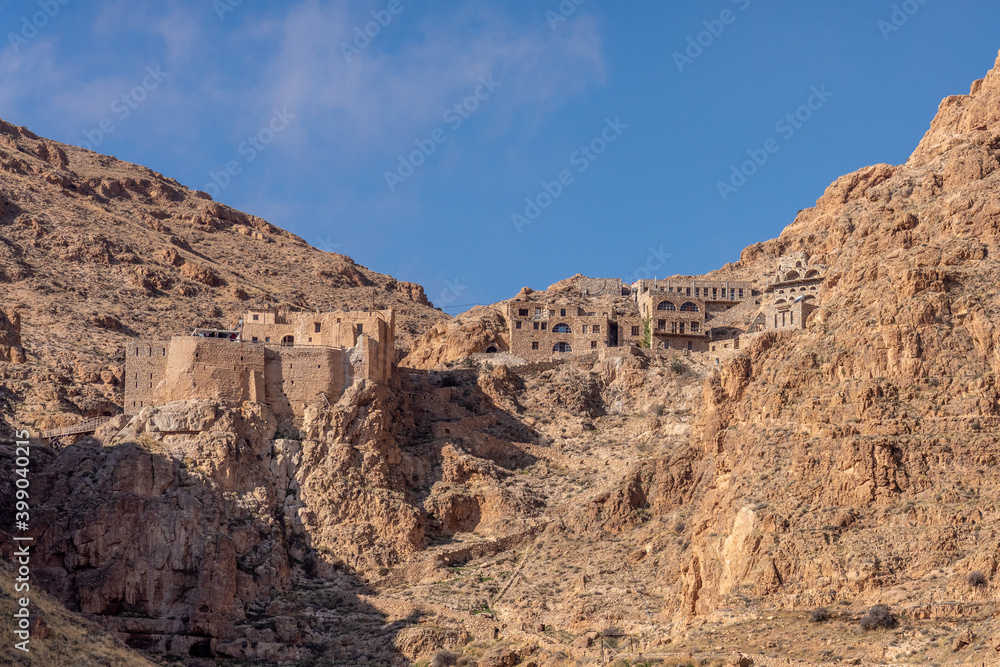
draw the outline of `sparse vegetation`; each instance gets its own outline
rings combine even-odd
[[[679,359],[674,359],[670,365],[670,370],[674,373],[678,375],[684,374],[688,369],[687,365],[683,361]]]
[[[974,588],[978,588],[985,587],[988,583],[986,576],[980,571],[973,571],[968,574],[967,579],[968,585]]]
[[[877,604],[869,608],[865,616],[862,617],[859,623],[859,627],[864,631],[871,631],[881,629],[895,629],[898,625],[898,620],[892,613],[890,608],[884,604]]]
[[[809,621],[812,623],[822,623],[828,621],[831,616],[829,610],[825,607],[819,607],[812,610],[810,614]]]
[[[442,650],[437,652],[430,662],[429,667],[453,667],[458,661],[459,655],[447,650]]]

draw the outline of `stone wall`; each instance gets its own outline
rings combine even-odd
[[[132,342],[126,346],[126,367],[124,383],[125,402],[124,409],[125,414],[136,414],[145,406],[160,404],[156,397],[156,385],[162,380],[168,358],[170,340],[155,340],[154,341]]]
[[[741,301],[752,296],[752,284],[747,281],[736,281],[704,280],[697,277],[682,276],[666,279],[644,279],[637,282],[636,287],[637,294],[640,298],[650,292],[658,292],[670,294],[678,298],[685,297],[701,298],[710,301]]]
[[[360,336],[355,347],[346,349],[317,345],[291,346],[275,343],[267,344],[192,336],[177,336],[170,340],[131,343],[126,351],[125,414],[136,414],[144,407],[182,400],[200,399],[225,404],[237,404],[247,401],[266,402],[277,416],[303,417],[306,405],[335,403],[355,378],[365,378],[375,382],[383,382],[391,378],[394,349],[380,340],[392,341],[391,322],[374,318],[370,323],[371,333]]]
[[[348,384],[348,351],[323,347],[274,347],[265,349],[265,401],[277,416],[302,417],[307,405],[334,403],[339,399]]]
[[[615,343],[613,331],[617,328],[617,345],[637,344],[642,336],[642,319],[636,316],[620,318],[605,305],[603,310],[589,311],[582,307],[557,304],[544,304],[532,301],[510,301],[507,307],[507,318],[509,329],[511,354],[532,361],[561,358],[571,355],[595,353]],[[636,334],[631,333],[636,326]]]
[[[302,346],[324,346],[345,349],[355,347],[363,334],[369,336],[391,351],[394,347],[394,310],[309,312],[281,313],[273,309],[250,309],[243,318],[242,340],[249,342],[269,343]]]
[[[237,403],[263,400],[264,349],[260,346],[221,339],[205,338],[189,336],[177,336],[171,339],[160,387],[154,397],[161,403],[198,398],[223,403]]]

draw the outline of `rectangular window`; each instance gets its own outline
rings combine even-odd
[[[541,328],[542,330],[546,330],[547,328],[547,324],[546,322],[542,322],[541,324]]]
[[[692,341],[688,341],[687,345],[687,349],[690,351],[694,350],[693,349],[693,343]]]
[[[566,315],[566,309],[560,309],[560,315],[561,317],[565,317]]]
[[[679,333],[684,335],[685,331],[685,324],[686,323],[683,322],[679,323]]]
[[[538,330],[540,327],[540,325],[538,321],[534,321],[536,322],[533,322],[533,329]]]
[[[532,349],[534,350],[538,350],[539,348],[539,344],[536,340],[535,342],[532,342]]]
[[[528,315],[528,309],[519,309],[519,316],[523,317],[527,317]]]
[[[730,300],[735,300],[735,289],[730,289]]]
[[[259,320],[259,316],[258,314],[254,314],[253,316],[252,314],[252,320],[257,321]]]
[[[252,338],[252,342],[256,342],[258,341],[258,337],[257,336],[253,336]]]
[[[691,295],[691,289],[692,288],[688,287],[686,289],[686,295],[689,296]]]
[[[695,288],[695,295],[696,297],[700,295],[700,288],[696,287]]]
[[[265,337],[265,342],[270,342],[270,337]]]
[[[597,347],[597,341],[591,341],[591,349],[596,349]]]
[[[363,326],[362,324],[358,324],[357,327],[357,333],[359,336],[363,334]]]
[[[515,328],[517,329],[521,329],[522,327],[522,322],[518,320],[518,321],[515,322]]]
[[[662,319],[658,320],[657,328],[661,330],[665,330],[666,328],[666,320]]]
[[[743,299],[744,297],[744,289],[739,289],[738,291],[738,295],[740,299]]]
[[[540,316],[541,314],[541,308],[535,308],[535,316]]]
[[[712,288],[712,297],[713,299],[717,298],[717,288]]]
[[[600,333],[600,325],[593,325],[592,328],[592,332],[596,334],[596,333]]]
[[[639,336],[640,332],[639,331],[640,327],[636,326],[632,326],[631,329],[631,335],[634,336]]]
[[[672,322],[672,333],[676,334],[678,332],[677,329],[677,322]]]
[[[699,323],[697,322],[692,322],[690,326],[692,332],[698,332],[699,330]]]
[[[314,332],[316,333],[320,333],[321,331],[321,323],[316,322],[318,323],[314,323]]]
[[[586,334],[588,331],[588,325],[584,324],[581,328],[581,333]]]

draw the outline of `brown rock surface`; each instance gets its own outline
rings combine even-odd
[[[57,453],[39,448],[36,471],[39,578],[56,597],[147,648],[249,661],[408,665],[448,649],[470,664],[580,665],[603,657],[750,664],[954,664],[957,654],[967,664],[995,662],[996,624],[1000,431],[1000,293],[999,288],[1000,66],[964,96],[948,99],[907,164],[873,166],[840,178],[775,239],[752,246],[716,274],[764,282],[781,256],[801,251],[828,268],[819,306],[804,331],[756,334],[727,361],[644,351],[600,362],[594,354],[552,363],[503,366],[468,356],[504,344],[502,307],[486,307],[430,328],[390,384],[354,384],[335,405],[308,412],[299,433],[277,433],[273,416],[256,403],[233,409],[192,401],[145,410],[130,422]],[[34,194],[4,191],[5,214],[25,252],[7,257],[3,275],[44,295],[31,314],[55,324],[65,304],[44,289],[102,289],[56,277],[27,250],[135,278],[130,296],[166,308],[175,301],[207,310],[209,285],[178,270],[189,264],[212,271],[224,291],[240,282],[235,268],[206,251],[220,234],[302,263],[313,252],[280,230],[191,194],[161,176],[127,177],[118,162],[90,180],[63,172],[93,155],[58,147],[16,128],[4,127],[4,180],[45,176],[46,189],[76,183],[79,206],[143,205],[142,228],[159,236],[148,252],[112,235],[21,213]],[[27,363],[0,365],[27,398],[4,409],[7,418],[67,399],[109,406],[120,371],[98,347],[76,355],[24,318]],[[79,313],[84,326],[110,341],[164,325],[123,310]],[[354,295],[376,282],[385,294],[414,294],[343,259],[316,274]],[[862,633],[857,620],[873,604],[889,604],[900,626]],[[248,270],[276,294],[281,283],[264,261]],[[0,475],[0,501],[13,503],[13,479]],[[807,622],[816,607],[827,607],[825,622]],[[107,229],[134,223],[111,216]],[[106,388],[73,394],[82,383]],[[564,291],[577,276],[549,288]]]
[[[96,367],[98,374],[122,365],[124,341],[136,336],[168,336],[186,332],[196,326],[231,327],[252,303],[328,309],[395,308],[400,357],[412,339],[446,316],[431,307],[420,286],[372,272],[340,254],[324,252],[257,217],[236,211],[149,169],[79,148],[38,138],[29,131],[0,120],[0,279],[6,316],[0,316],[0,360],[28,362],[17,368],[0,368],[0,381],[20,396],[13,410],[17,422],[41,429],[87,417],[113,413],[122,400],[120,384],[63,381],[71,368],[82,363]]]

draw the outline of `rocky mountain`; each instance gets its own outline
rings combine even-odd
[[[121,418],[60,452],[38,446],[34,461],[37,582],[62,604],[157,660],[287,664],[542,666],[584,664],[996,664],[1000,642],[996,613],[1000,543],[998,512],[1000,264],[1000,63],[966,95],[947,98],[914,154],[903,166],[875,165],[839,179],[774,240],[754,245],[716,274],[763,283],[781,258],[796,251],[827,267],[818,306],[804,330],[760,333],[725,360],[635,349],[622,356],[520,364],[470,356],[488,344],[504,349],[503,307],[479,308],[451,321],[430,310],[418,289],[369,272],[154,175],[8,127],[4,161],[5,318],[0,319],[0,366],[8,421],[114,406],[113,350],[126,336],[233,317],[246,301],[308,299],[292,288],[319,282],[330,300],[375,297],[402,310],[412,336],[402,338],[398,372],[389,384],[356,383],[333,405],[308,410],[298,433],[281,433],[265,405],[182,401]],[[0,505],[13,504],[13,479],[0,475]],[[61,210],[92,211],[100,226],[77,214],[52,220]],[[87,384],[73,364],[93,363]]]
[[[38,430],[92,416],[115,413],[120,404],[124,341],[137,336],[171,336],[199,326],[225,328],[234,325],[249,305],[262,303],[304,309],[396,308],[400,356],[411,339],[445,316],[430,305],[420,286],[372,272],[343,255],[323,251],[257,217],[238,212],[149,169],[83,149],[40,138],[28,130],[0,121],[0,293],[6,314],[0,318],[0,358],[20,363],[1,366],[3,417]]]

